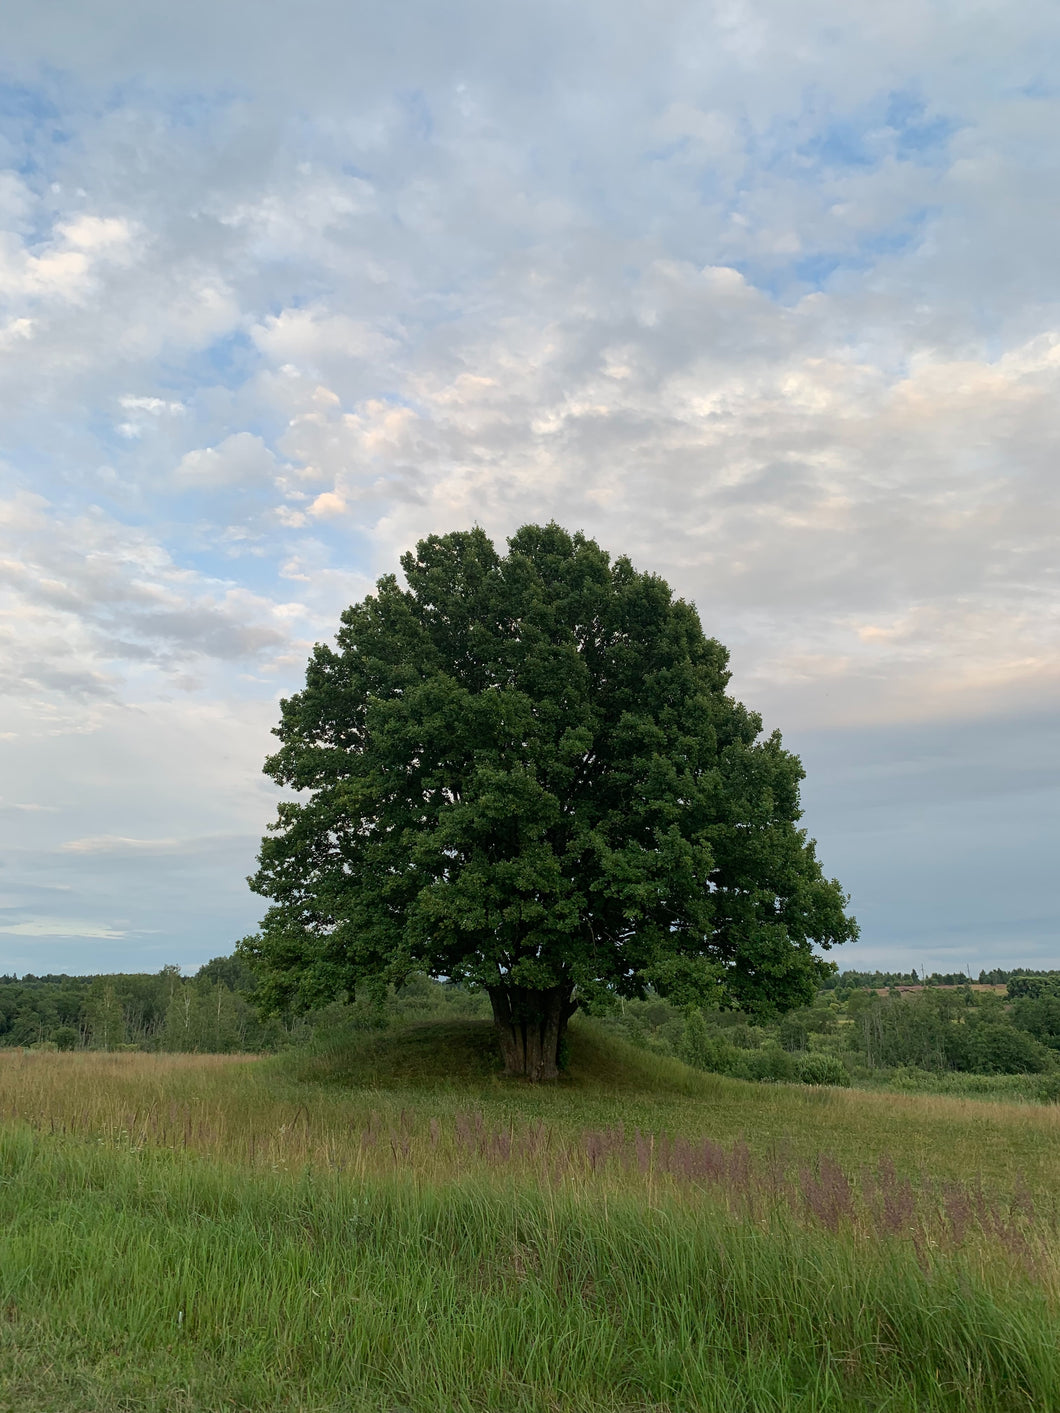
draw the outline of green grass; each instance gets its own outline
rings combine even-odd
[[[472,1022],[332,1038],[315,1049],[261,1062],[192,1056],[13,1054],[0,1060],[0,1409],[5,1413],[250,1413],[472,1413],[801,1413],[832,1409],[906,1413],[1060,1408],[1056,1199],[1060,1185],[1060,1128],[1055,1107],[749,1084],[700,1073],[633,1049],[585,1024],[572,1030],[571,1073],[551,1089],[506,1082],[498,1073],[488,1029]],[[724,1161],[719,1177],[665,1170],[666,1133],[711,1142]],[[970,1192],[981,1212],[962,1235],[946,1214]],[[879,1197],[883,1154],[894,1160],[887,1201]],[[829,1214],[828,1191],[845,1190],[851,1203]],[[978,1172],[984,1186],[958,1189]],[[823,1150],[841,1165],[812,1162]]]
[[[313,1046],[284,1054],[272,1063],[274,1071],[303,1081],[312,1080],[354,1088],[391,1091],[409,1088],[421,1093],[480,1091],[493,1100],[503,1093],[519,1095],[521,1104],[535,1092],[554,1102],[554,1097],[576,1095],[580,1104],[594,1096],[605,1100],[634,1094],[701,1099],[717,1093],[727,1082],[722,1077],[691,1069],[682,1062],[638,1048],[589,1021],[576,1021],[570,1030],[569,1063],[556,1085],[533,1090],[522,1082],[505,1080],[492,1024],[485,1020],[425,1021],[392,1029],[325,1036]]]
[[[409,1134],[417,1155],[444,1177],[426,1140],[431,1119],[450,1130],[457,1116],[478,1110],[493,1128],[543,1122],[558,1141],[575,1140],[585,1130],[616,1126],[712,1139],[729,1147],[740,1139],[762,1159],[781,1151],[808,1162],[824,1151],[850,1170],[888,1156],[901,1172],[959,1182],[978,1176],[1001,1192],[1024,1184],[1036,1195],[1055,1197],[1060,1189],[1060,1105],[1013,1104],[961,1097],[845,1090],[782,1084],[753,1084],[692,1070],[677,1061],[651,1055],[585,1023],[571,1027],[571,1073],[554,1086],[530,1087],[499,1076],[488,1028],[474,1022],[413,1025],[401,1031],[332,1037],[313,1052],[296,1051],[264,1062],[224,1056],[0,1052],[0,1117],[19,1118],[52,1131],[101,1135],[116,1143],[182,1148],[258,1166],[359,1165],[364,1128],[400,1128]]]
[[[3,1317],[0,1329],[1,1406],[9,1410],[256,1409],[488,1410],[493,1413],[563,1410],[1014,1409],[1058,1406],[1060,1374],[1053,1319],[1046,1295],[1017,1271],[1001,1265],[987,1278],[953,1260],[920,1266],[909,1248],[881,1249],[783,1224],[738,1222],[709,1204],[647,1206],[632,1198],[595,1201],[519,1187],[507,1195],[469,1183],[425,1187],[412,1176],[352,1183],[329,1175],[252,1175],[166,1153],[133,1155],[13,1130],[0,1145]]]
[[[902,1171],[958,1181],[978,1176],[1001,1190],[1025,1183],[1034,1193],[1055,1196],[1060,1188],[1060,1106],[993,1102],[963,1094],[942,1096],[812,1087],[798,1084],[754,1084],[692,1069],[676,1060],[647,1052],[584,1020],[571,1026],[570,1069],[555,1086],[532,1087],[502,1079],[489,1024],[468,1021],[412,1025],[395,1031],[329,1037],[311,1051],[296,1051],[266,1063],[274,1093],[313,1090],[321,1102],[346,1109],[355,1124],[371,1109],[388,1118],[396,1114],[447,1117],[474,1106],[494,1125],[539,1119],[567,1134],[615,1125],[711,1138],[728,1146],[741,1139],[759,1156],[773,1155],[779,1147],[809,1161],[823,1151],[850,1169],[888,1156]]]

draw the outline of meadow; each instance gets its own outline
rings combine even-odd
[[[499,1078],[488,1025],[457,1020],[354,1035],[275,1057],[10,1050],[0,1057],[0,1408],[16,1413],[62,1410],[368,1410],[395,1413],[681,1410],[1024,1409],[1060,1406],[1057,1340],[1060,1107],[733,1080],[637,1049],[589,1022],[573,1026],[570,1073],[556,1086],[533,1088]]]

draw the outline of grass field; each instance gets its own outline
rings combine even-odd
[[[357,1039],[275,1059],[14,1052],[0,1056],[0,1410],[64,1410],[479,1410],[483,1413],[609,1410],[1022,1409],[1060,1407],[1057,1341],[1060,1108],[746,1083],[702,1074],[630,1049],[587,1026],[573,1029],[571,1076],[552,1089],[509,1084],[497,1077],[488,1029],[467,1022]]]

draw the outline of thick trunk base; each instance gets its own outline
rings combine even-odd
[[[575,1009],[569,986],[559,986],[544,990],[510,986],[488,988],[495,1025],[507,1075],[537,1082],[557,1079],[559,1072],[559,1052],[569,1020]]]

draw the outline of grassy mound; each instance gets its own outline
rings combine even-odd
[[[346,1032],[323,1037],[310,1051],[285,1056],[281,1064],[293,1077],[308,1082],[335,1083],[358,1088],[478,1088],[489,1084],[520,1089],[526,1081],[505,1079],[493,1026],[486,1020],[421,1021],[381,1031]],[[718,1092],[719,1078],[693,1069],[678,1061],[646,1052],[581,1018],[570,1026],[568,1060],[557,1087],[563,1090],[590,1090],[618,1094],[652,1094],[708,1097]]]
[[[280,1056],[277,1067],[301,1081],[339,1084],[357,1088],[403,1087],[430,1088],[483,1083],[500,1074],[500,1062],[492,1027],[488,1022],[473,1020],[418,1022],[385,1030],[338,1032],[322,1036],[312,1047]]]

